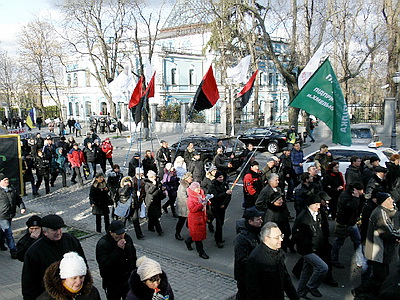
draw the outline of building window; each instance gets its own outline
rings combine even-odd
[[[171,69],[171,83],[172,85],[176,85],[176,68],[172,68],[174,69]]]
[[[269,73],[268,81],[268,85],[271,86],[273,85],[273,74],[271,73]]]
[[[73,86],[76,87],[78,86],[78,74],[77,73],[73,73]]]
[[[69,115],[72,116],[73,114],[73,106],[72,102],[69,102]]]
[[[85,101],[85,108],[86,116],[89,117],[90,117],[92,113],[91,102],[87,101],[86,103]]]
[[[278,73],[276,73],[276,85],[279,85],[280,83],[280,77]]]
[[[189,85],[194,85],[194,69],[190,69],[189,72]]]
[[[79,116],[79,103],[77,102],[75,102],[75,112],[76,116]]]
[[[71,87],[71,73],[68,73],[67,76],[67,86],[70,87]]]
[[[86,70],[85,73],[85,79],[86,87],[90,87],[91,85],[90,86],[90,81],[91,75],[90,70]]]

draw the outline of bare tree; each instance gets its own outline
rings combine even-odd
[[[49,23],[44,21],[36,20],[23,27],[18,37],[18,42],[20,46],[20,61],[23,69],[29,73],[37,85],[39,97],[38,106],[40,110],[44,110],[43,99],[44,93],[47,93],[59,108],[59,115],[62,120],[61,107],[61,92],[63,84],[62,61],[63,54],[61,45],[56,38],[57,34],[53,26]]]
[[[1,100],[5,102],[9,112],[12,112],[11,108],[16,99],[17,89],[17,73],[16,62],[10,57],[6,51],[0,50],[0,92]]]

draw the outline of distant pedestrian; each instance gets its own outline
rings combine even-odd
[[[75,126],[74,124],[76,136],[77,138],[78,136],[81,137],[82,135],[82,127],[79,121],[76,121]]]
[[[154,158],[151,151],[150,150],[146,150],[145,155],[142,161],[142,164],[145,176],[146,176],[148,171],[152,170],[153,171],[157,174],[157,166]]]
[[[16,207],[18,206],[22,214],[26,213],[25,205],[18,193],[9,183],[9,178],[4,174],[0,172],[0,230],[2,231],[3,237],[0,241],[1,246],[4,247],[4,244],[5,240],[10,252],[10,254],[13,259],[17,259],[17,252],[11,225],[12,221],[16,214]]]
[[[87,267],[84,259],[75,252],[69,252],[64,255],[62,260],[52,264],[47,268],[43,278],[45,290],[44,293],[37,298],[39,300],[66,299],[99,300],[100,300],[100,294],[96,287],[93,286],[93,279],[90,272]]]
[[[177,175],[178,178],[181,179],[183,175],[187,172],[187,166],[185,162],[183,157],[181,156],[177,156],[175,160],[173,165],[176,171]]]
[[[185,149],[184,156],[184,161],[188,167],[193,158],[194,154],[196,151],[192,142],[189,142],[187,148]]]
[[[38,150],[36,159],[35,160],[35,166],[37,179],[36,184],[36,191],[35,196],[38,196],[39,189],[44,178],[45,184],[45,190],[46,194],[50,194],[50,161],[46,159],[43,155],[43,154],[42,150]]]
[[[123,222],[117,220],[111,222],[108,232],[98,242],[96,246],[96,259],[99,266],[100,273],[103,282],[102,285],[105,291],[108,300],[125,300],[129,289],[128,280],[136,264],[137,257],[135,248],[131,237],[127,234]]]
[[[323,177],[325,174],[325,172],[329,164],[329,163],[333,162],[333,157],[331,153],[330,153],[327,145],[326,144],[322,144],[319,151],[316,155],[314,159],[315,163],[315,165],[321,173]]]
[[[171,164],[171,156],[170,151],[168,147],[168,142],[164,141],[166,140],[161,140],[160,142],[161,146],[157,152],[156,157],[156,158],[158,165],[158,177],[161,179],[163,177],[165,165],[170,162]]]
[[[109,210],[108,205],[112,204],[110,196],[108,187],[105,180],[104,174],[98,173],[95,178],[91,186],[89,196],[90,203],[92,210],[92,214],[96,215],[96,231],[101,233],[101,216],[105,217],[104,218],[105,231],[107,232],[110,224],[109,214]]]
[[[165,197],[161,182],[158,179],[154,171],[149,171],[147,175],[147,179],[145,179],[145,202],[147,211],[148,223],[148,230],[153,232],[157,231],[158,235],[162,236],[164,233],[161,227],[160,221],[161,215],[161,202]]]
[[[139,220],[141,211],[142,204],[144,203],[145,197],[145,185],[144,170],[141,168],[136,168],[135,176],[132,180],[133,184],[132,199],[131,211],[129,215],[134,226],[137,239],[141,240],[145,238],[142,232]]]
[[[173,167],[171,163],[168,163],[165,169],[166,171],[163,177],[162,183],[164,188],[165,188],[168,196],[168,200],[166,201],[162,207],[163,211],[168,214],[168,207],[170,207],[172,213],[174,218],[176,218],[177,217],[175,209],[175,203],[177,196],[177,192],[179,185],[179,178],[177,177],[175,168]]]
[[[71,180],[73,184],[77,183],[75,179],[78,177],[79,184],[83,187],[83,180],[81,175],[80,168],[86,163],[82,150],[80,150],[78,144],[74,143],[72,148],[68,153],[68,161],[70,162],[73,173]]]
[[[327,166],[322,182],[324,190],[331,198],[329,205],[329,208],[332,219],[336,218],[337,209],[337,205],[340,194],[344,191],[345,187],[345,182],[343,174],[339,170],[339,162],[334,161]]]
[[[106,159],[109,163],[111,167],[112,168],[114,164],[113,163],[112,157],[113,153],[113,148],[114,148],[111,142],[110,138],[105,138],[101,146],[101,150],[105,153],[105,157]]]
[[[38,130],[40,131],[42,126],[43,120],[44,119],[40,116],[36,118],[36,125],[38,126]]]
[[[243,188],[244,200],[243,207],[246,208],[254,207],[257,199],[263,187],[261,176],[261,172],[259,170],[259,163],[256,161],[252,161],[250,164],[249,172],[244,176],[243,181]]]
[[[195,151],[194,150],[192,159],[189,163],[187,170],[193,174],[193,179],[196,183],[197,182],[201,183],[205,175],[204,163],[201,159],[201,157],[200,152]]]
[[[161,269],[161,265],[157,262],[145,256],[139,257],[136,263],[137,267],[132,273],[129,279],[129,284],[130,290],[125,300],[151,300],[164,299],[173,300],[175,299],[174,294],[171,287],[169,283],[165,272]]]
[[[188,195],[187,190],[190,185],[193,181],[192,173],[188,172],[183,175],[183,176],[180,182],[177,192],[176,211],[178,218],[178,219],[175,230],[175,238],[180,241],[184,240],[181,235],[181,232],[185,223],[186,223],[188,215],[188,208],[187,203]]]

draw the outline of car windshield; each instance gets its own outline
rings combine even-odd
[[[389,160],[390,158],[390,156],[394,155],[392,154],[396,154],[398,153],[394,150],[390,148],[388,148],[382,151],[382,152]]]
[[[371,130],[367,128],[363,128],[359,129],[351,129],[351,137],[355,139],[372,139],[372,137]]]

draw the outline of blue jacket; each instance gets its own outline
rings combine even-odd
[[[294,169],[296,174],[302,174],[304,171],[302,166],[299,166],[300,163],[303,163],[304,158],[304,154],[302,150],[300,149],[299,151],[293,148],[291,152],[291,158],[293,166]]]

